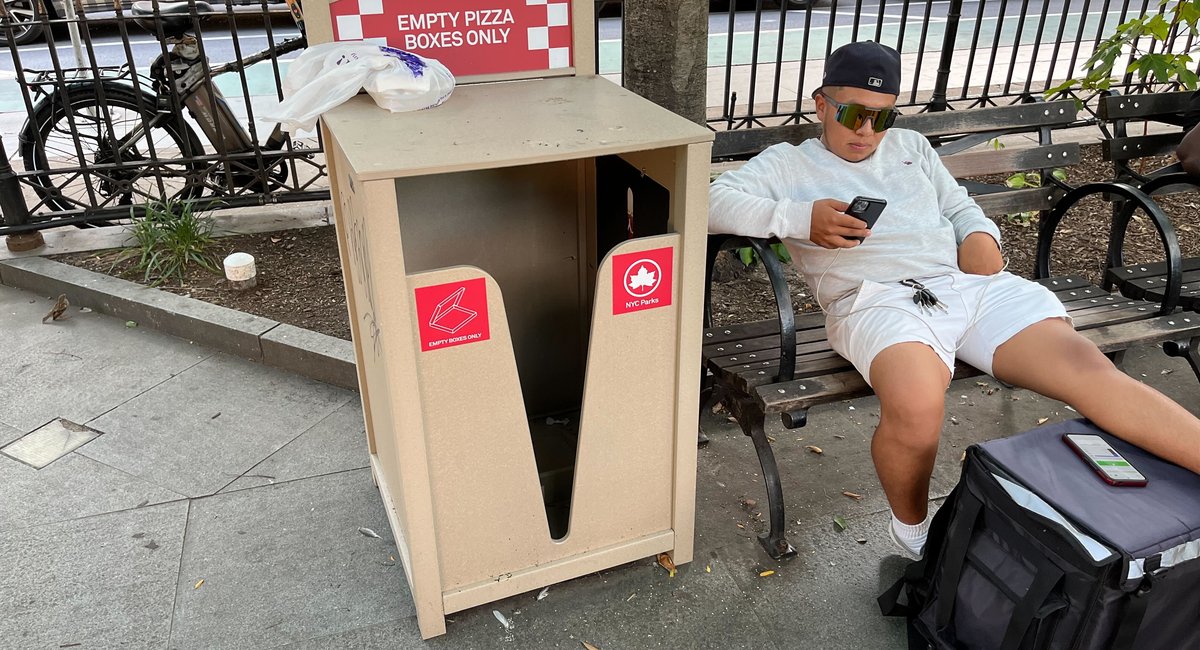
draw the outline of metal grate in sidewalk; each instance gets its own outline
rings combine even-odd
[[[58,418],[0,449],[0,453],[32,467],[36,469],[41,469],[99,436],[100,432],[64,419]]]

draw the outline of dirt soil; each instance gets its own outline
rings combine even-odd
[[[222,276],[194,267],[182,283],[163,284],[162,289],[348,340],[350,333],[334,228],[330,226],[226,237],[219,239],[213,250],[219,260],[238,250],[255,256],[259,286],[243,292],[233,291]],[[1098,284],[1101,277],[1111,217],[1111,205],[1094,196],[1076,206],[1061,225],[1056,236],[1051,270],[1056,275],[1079,274]],[[746,269],[731,257],[722,264],[713,292],[715,324],[726,324],[766,319],[774,315],[773,294],[761,266]],[[1038,223],[998,217],[1010,272],[1032,278]],[[1185,258],[1200,256],[1200,224],[1197,219],[1200,195],[1187,193],[1160,198],[1160,204],[1173,220]],[[54,256],[57,261],[143,283],[145,279],[133,269],[133,260],[119,261],[120,251],[112,250]],[[1130,227],[1125,246],[1126,261],[1152,262],[1163,259],[1162,245],[1149,219],[1139,213]],[[1068,170],[1068,181],[1072,186],[1111,178],[1111,165],[1101,160],[1098,145],[1084,147],[1082,164]],[[793,302],[800,311],[816,311],[809,291],[792,267],[788,267]],[[1154,169],[1170,160],[1149,161],[1145,169]],[[1004,178],[983,178],[989,182],[1002,182]]]

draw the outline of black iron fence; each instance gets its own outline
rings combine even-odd
[[[287,63],[305,43],[285,4],[258,0],[224,0],[225,4],[150,0],[125,5],[122,0],[5,0],[0,36],[9,46],[0,50],[0,129],[29,210],[19,225],[7,214],[0,235],[58,225],[95,223],[130,217],[152,200],[172,197],[195,201],[203,207],[230,207],[328,198],[324,160],[317,132],[292,137],[255,117],[265,104],[277,102]],[[754,130],[753,141],[770,141],[769,128],[812,120],[811,92],[818,84],[825,54],[843,43],[871,38],[900,50],[906,78],[900,102],[912,110],[938,110],[1016,102],[1076,75],[1098,42],[1129,18],[1163,9],[1157,0],[823,0],[804,10],[800,0],[741,0],[713,10],[708,41],[710,126],[718,131],[715,155],[734,158],[751,151],[736,145]],[[1139,91],[1131,78],[1117,87]],[[1191,35],[1177,47],[1192,47]]]
[[[787,0],[775,3],[775,8],[765,8],[765,0],[757,0],[755,12],[739,11],[736,2],[719,14],[727,26],[709,38],[724,47],[710,48],[710,66],[719,66],[724,74],[719,81],[710,73],[710,105],[714,103],[713,82],[721,83],[718,108],[709,110],[709,125],[721,132],[791,124],[812,119],[811,92],[820,84],[821,64],[827,53],[846,42],[871,39],[895,47],[902,55],[904,82],[899,104],[915,110],[939,110],[1017,102],[1078,75],[1097,44],[1128,19],[1164,9],[1158,0],[899,0],[818,0],[806,10],[794,10]],[[1136,80],[1127,76],[1113,87],[1126,92],[1143,90]],[[717,152],[722,153],[724,140],[741,141],[718,133]],[[1189,35],[1175,46],[1190,49],[1195,36]],[[1094,97],[1079,97],[1089,107]]]
[[[252,0],[253,4],[145,1],[125,5],[119,0],[72,1],[70,7],[57,0],[25,5],[36,9],[22,20],[7,0],[8,15],[0,34],[8,42],[6,69],[14,70],[16,79],[0,79],[0,114],[26,116],[22,124],[6,127],[5,148],[13,157],[29,212],[26,224],[7,224],[4,233],[61,225],[103,222],[137,215],[151,200],[189,199],[204,207],[228,207],[329,198],[318,133],[293,137],[255,118],[265,104],[278,102],[285,65],[306,44],[286,5]]]

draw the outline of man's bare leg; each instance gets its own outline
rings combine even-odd
[[[880,421],[872,441],[872,456],[880,482],[897,519],[904,524],[918,524],[925,520],[928,509],[928,492],[944,418],[945,392],[951,377],[949,369],[931,348],[924,344],[913,342],[890,346],[877,355],[871,364],[870,379],[881,405]]]
[[[1104,430],[1163,458],[1200,474],[1200,420],[1166,396],[1120,371],[1089,341],[1077,333],[1064,320],[1054,318],[1031,325],[997,348],[993,360],[993,373],[998,379],[1067,403]]]

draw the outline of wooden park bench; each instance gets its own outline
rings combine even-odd
[[[1184,172],[1178,162],[1147,170],[1139,168],[1149,157],[1175,153],[1185,133],[1184,125],[1189,123],[1188,112],[1194,110],[1191,91],[1127,95],[1108,93],[1100,98],[1098,112],[1105,137],[1102,148],[1104,158],[1112,162],[1115,180],[1133,185],[1152,197],[1184,191],[1195,191],[1200,185],[1200,178]],[[1104,287],[1117,290],[1128,297],[1175,305],[1187,311],[1200,310],[1200,258],[1181,259],[1172,233],[1167,234],[1169,240],[1164,261],[1155,263],[1126,263],[1122,248],[1126,229],[1137,207],[1134,203],[1115,201],[1113,226],[1108,251]],[[1171,302],[1177,293],[1178,302]]]
[[[804,426],[811,407],[873,393],[853,366],[829,348],[822,313],[795,315],[781,264],[765,240],[714,235],[709,242],[708,292],[711,288],[712,265],[721,250],[751,246],[762,261],[772,284],[779,315],[771,320],[712,328],[709,295],[706,299],[703,363],[705,370],[701,409],[723,401],[745,434],[753,440],[763,471],[768,500],[770,530],[758,538],[773,559],[796,553],[785,537],[784,500],[775,458],[764,429],[766,415],[778,413],[787,429]],[[1077,110],[1070,100],[903,116],[896,125],[920,131],[936,143],[948,169],[957,178],[1043,169],[1042,177],[1050,180],[1049,167],[1067,167],[1080,161],[1080,149],[1077,143],[1053,144],[1050,139],[1051,128],[1073,123]],[[1113,295],[1079,277],[1045,277],[1038,281],[1052,290],[1063,302],[1079,330],[1113,358],[1134,345],[1164,343],[1168,355],[1200,341],[1200,315],[1165,312],[1162,305]],[[1039,242],[1046,245],[1047,268],[1053,229],[1067,207],[1083,196],[1102,191],[1138,204],[1166,231],[1171,231],[1164,214],[1142,192],[1128,185],[1109,183],[1070,188],[1056,181],[1043,187],[1012,188],[960,180],[989,217],[1035,210],[1043,212]],[[1036,133],[1039,145],[1024,148],[996,148],[988,144],[995,136],[1013,133]],[[782,132],[782,138],[793,143],[820,134],[815,125],[798,125]],[[975,369],[960,362],[955,369],[955,379],[981,374]]]

